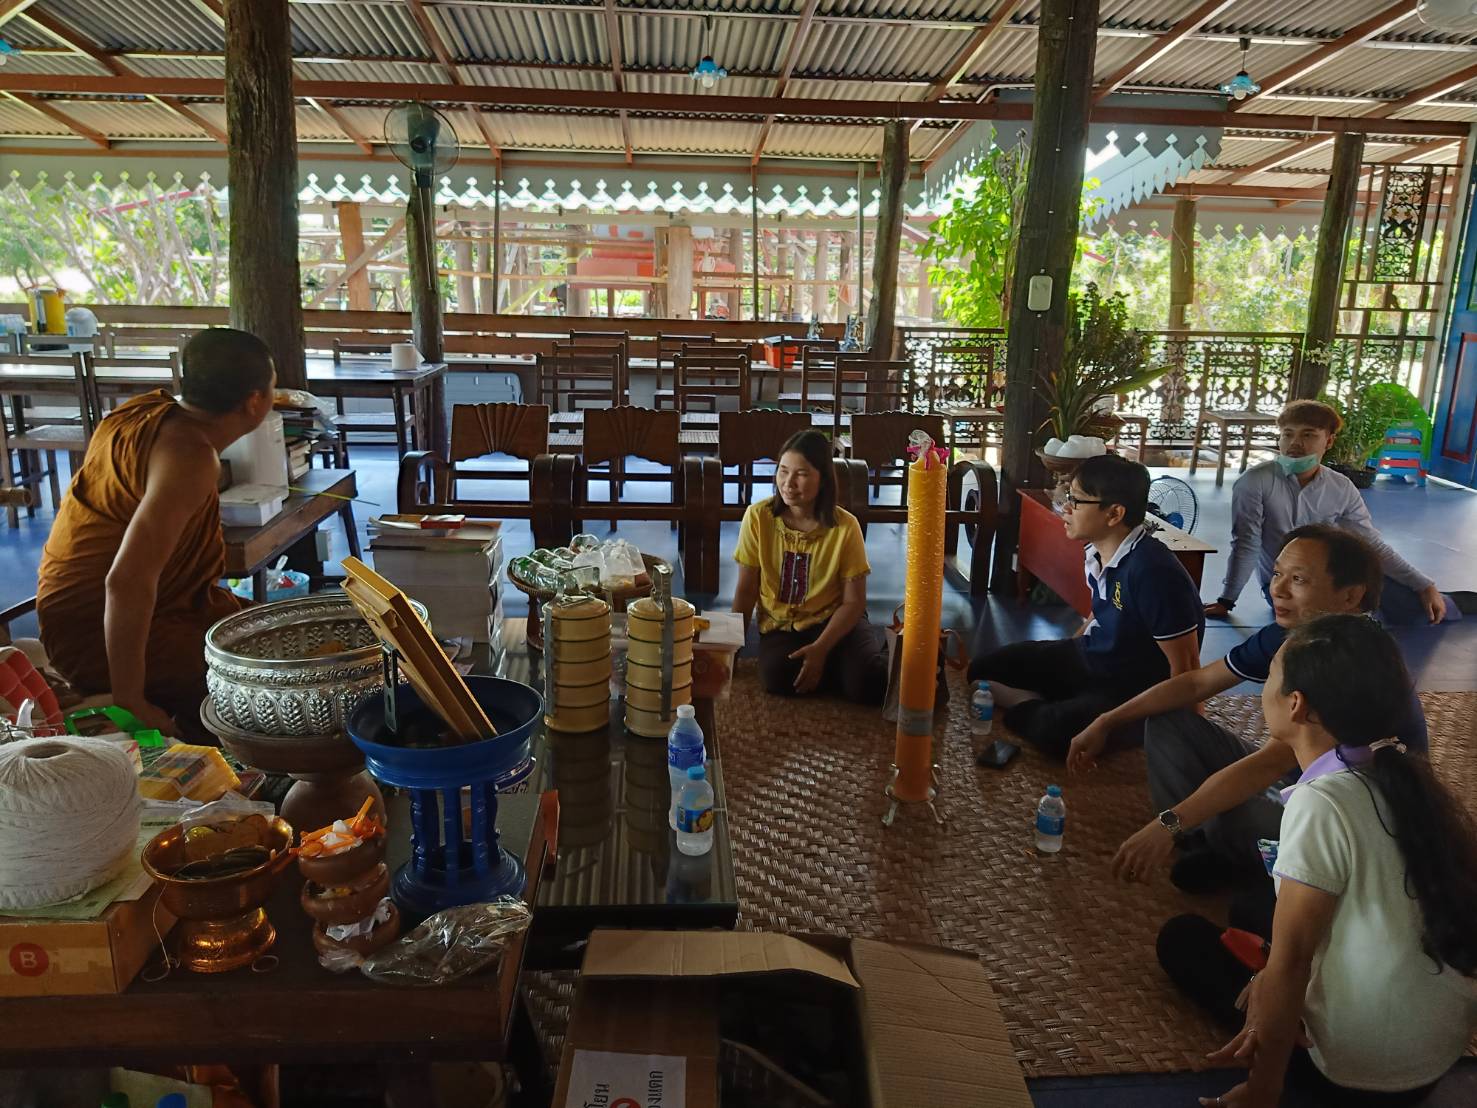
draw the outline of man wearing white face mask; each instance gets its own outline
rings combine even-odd
[[[1284,536],[1295,527],[1318,523],[1337,525],[1361,536],[1380,553],[1386,578],[1379,615],[1386,624],[1440,623],[1477,612],[1477,594],[1469,592],[1443,594],[1431,579],[1413,567],[1383,541],[1359,492],[1345,476],[1321,465],[1321,459],[1343,424],[1339,414],[1328,405],[1309,399],[1290,402],[1278,416],[1279,454],[1275,460],[1249,469],[1236,483],[1233,494],[1233,548],[1219,599],[1205,608],[1207,618],[1227,618],[1254,567],[1265,595]]]

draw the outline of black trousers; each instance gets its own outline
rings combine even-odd
[[[1017,642],[995,649],[972,660],[968,679],[996,681],[1013,688],[1038,693],[1043,699],[1027,701],[1005,710],[1000,717],[1008,728],[1052,757],[1064,759],[1073,738],[1096,718],[1142,690],[1121,688],[1089,670],[1075,639],[1062,640]],[[1113,737],[1113,749],[1142,744],[1143,726],[1138,724]]]
[[[1160,931],[1157,942],[1158,960],[1177,987],[1228,1029],[1240,1030],[1245,1016],[1234,1004],[1253,973],[1221,943],[1222,928],[1203,916],[1188,914],[1171,918]],[[1340,1086],[1322,1073],[1304,1048],[1295,1048],[1288,1065],[1285,1086],[1315,1104],[1341,1108],[1391,1108],[1418,1104],[1430,1094],[1435,1084],[1398,1092],[1377,1092]],[[1231,925],[1266,935],[1250,926],[1266,915],[1265,890],[1258,890],[1249,904],[1244,898],[1233,899]]]
[[[840,696],[855,703],[880,705],[885,698],[888,682],[888,657],[885,631],[863,618],[828,653],[822,679],[816,691]],[[788,657],[791,653],[816,641],[826,628],[823,623],[800,631],[774,630],[760,635],[758,665],[761,684],[765,691],[777,695],[796,695],[794,685],[802,666],[801,660]]]

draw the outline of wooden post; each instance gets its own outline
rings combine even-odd
[[[691,227],[683,225],[674,225],[667,228],[667,304],[671,319],[693,319],[693,241]]]
[[[502,208],[503,192],[502,163],[499,157],[496,171],[494,193],[491,284],[490,305],[484,306],[483,311],[493,314],[501,312],[501,276],[504,263],[502,243]]]
[[[346,267],[363,253],[365,248],[362,213],[359,202],[341,201],[334,204],[340,236],[344,262]],[[372,305],[368,272],[363,267],[351,274],[347,281],[350,310],[372,310]]]
[[[414,185],[407,203],[406,236],[411,304],[412,342],[425,362],[439,362],[443,360],[443,329],[442,306],[436,257],[436,224],[433,188]]]
[[[306,388],[300,278],[296,126],[288,0],[227,0],[225,7],[225,100],[228,134],[229,237],[230,325],[257,335],[272,351],[280,387]]]
[[[864,181],[864,163],[859,162],[857,167],[856,188],[857,195],[855,269],[856,293],[855,312],[860,315],[866,311],[864,280],[865,236],[865,197],[863,189]]]
[[[455,267],[458,272],[455,284],[457,291],[457,311],[463,313],[472,313],[477,311],[475,284],[472,274],[473,244],[464,238],[468,231],[466,225],[457,223],[454,232],[458,237],[453,244],[453,254]]]
[[[497,285],[492,273],[497,264],[497,252],[485,238],[477,245],[476,266],[479,275],[477,281],[478,311],[485,314],[493,314],[497,312]]]
[[[751,229],[750,233],[751,249],[751,309],[751,318],[757,321],[760,317],[760,294],[759,277],[761,254],[761,245],[759,231],[759,198],[757,161],[751,167]]]
[[[777,231],[776,262],[775,269],[778,280],[784,281],[780,315],[784,319],[793,319],[795,308],[795,275],[794,252],[792,248],[793,233],[781,225]]]
[[[1333,345],[1344,273],[1346,243],[1356,201],[1362,166],[1365,138],[1363,134],[1341,133],[1335,139],[1330,177],[1319,225],[1306,328],[1299,367],[1295,373],[1288,393],[1289,399],[1316,399],[1325,390],[1333,355]]]
[[[1186,331],[1188,308],[1195,300],[1195,240],[1197,205],[1195,197],[1178,197],[1174,211],[1170,247],[1170,304],[1167,324],[1170,331]],[[1171,337],[1169,355],[1173,367],[1167,377],[1163,418],[1170,421],[1183,418],[1184,380],[1186,353],[1184,336]]]
[[[1009,324],[1001,494],[1000,528],[997,532],[993,579],[997,590],[1012,581],[1020,524],[1019,489],[1045,485],[1045,470],[1035,456],[1039,429],[1048,415],[1048,404],[1038,385],[1038,373],[1052,374],[1062,364],[1070,280],[1078,234],[1099,10],[1099,0],[1044,0],[1041,7],[1034,86],[1033,125],[1026,194],[1020,224]],[[1050,280],[1049,304],[1043,312],[1028,309],[1028,290],[1032,277]]]
[[[872,300],[868,311],[866,332],[868,348],[874,358],[891,358],[894,344],[899,254],[908,169],[909,122],[902,120],[892,120],[884,125],[880,202],[874,237],[872,277]]]

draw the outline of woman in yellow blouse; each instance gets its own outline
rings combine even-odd
[[[806,694],[820,690],[837,692],[853,702],[881,704],[888,679],[887,648],[883,631],[866,620],[866,577],[871,572],[857,518],[836,504],[837,490],[830,441],[811,429],[794,435],[781,450],[775,477],[775,495],[749,506],[743,518],[735,559],[741,568],[732,607],[748,620],[757,607],[760,633],[759,672],[765,691],[781,695]]]

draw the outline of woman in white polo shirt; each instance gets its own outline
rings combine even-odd
[[[1340,1107],[1418,1104],[1463,1052],[1477,1024],[1477,833],[1458,801],[1433,775],[1426,759],[1410,755],[1393,736],[1396,720],[1409,701],[1411,683],[1398,648],[1387,632],[1363,616],[1331,614],[1292,630],[1272,666],[1262,699],[1271,739],[1292,747],[1303,773],[1288,791],[1280,842],[1267,850],[1279,893],[1266,967],[1255,975],[1218,927],[1199,916],[1181,916],[1166,924],[1159,938],[1160,963],[1189,995],[1226,1020],[1245,1012],[1240,1032],[1211,1060],[1250,1065],[1248,1079],[1224,1095],[1200,1103],[1231,1108],[1275,1108],[1285,1082]]]

